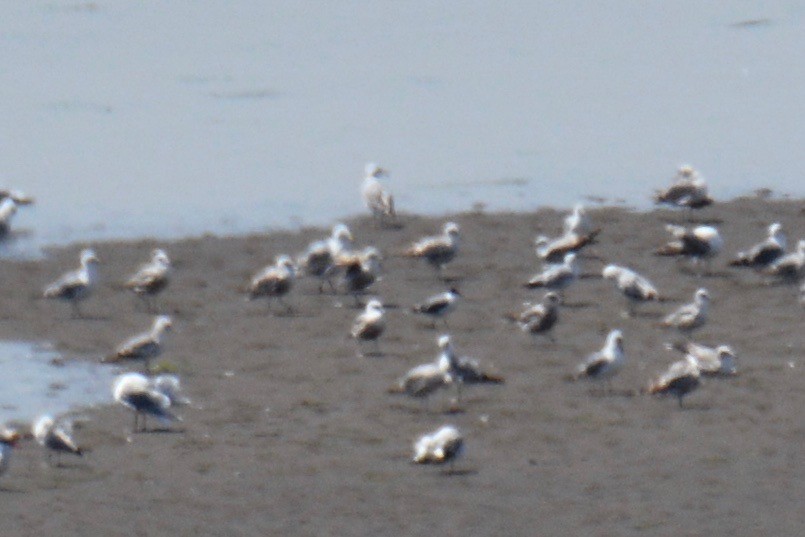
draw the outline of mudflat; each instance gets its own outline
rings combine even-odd
[[[554,340],[530,338],[503,317],[544,294],[521,285],[541,267],[532,248],[535,234],[558,235],[563,214],[549,208],[532,214],[459,214],[444,218],[401,216],[401,229],[380,229],[366,218],[349,221],[358,246],[375,245],[383,252],[383,278],[370,291],[387,305],[387,330],[380,341],[380,356],[361,357],[348,331],[359,310],[351,296],[318,292],[316,280],[300,278],[287,298],[294,314],[275,315],[264,301],[244,301],[248,278],[280,254],[296,254],[329,231],[316,229],[239,237],[205,237],[166,243],[149,241],[92,244],[102,261],[103,282],[83,307],[88,319],[71,319],[69,306],[39,298],[42,286],[75,264],[82,244],[53,250],[41,261],[0,261],[0,338],[51,341],[65,356],[99,360],[125,338],[149,327],[152,318],[120,284],[158,246],[166,248],[175,266],[173,280],[158,302],[175,321],[160,365],[178,373],[193,404],[179,410],[184,420],[165,431],[131,434],[131,412],[112,403],[80,412],[90,418],[74,431],[77,441],[88,450],[83,458],[63,458],[63,468],[47,466],[42,449],[30,439],[19,444],[8,472],[0,478],[1,535],[396,535],[797,535],[805,528],[805,313],[796,285],[771,284],[754,271],[727,267],[730,256],[764,238],[769,222],[782,222],[791,248],[805,233],[804,201],[773,201],[751,198],[722,203],[695,213],[694,219],[717,224],[726,242],[709,275],[701,276],[687,264],[651,253],[668,239],[664,223],[686,223],[686,212],[659,210],[643,213],[617,208],[590,209],[591,219],[602,228],[597,243],[580,252],[582,278],[565,291]],[[682,336],[657,325],[662,316],[690,300],[698,287],[707,287],[713,300],[709,320],[692,338],[709,345],[730,344],[737,354],[740,374],[733,378],[709,378],[679,407],[675,400],[639,395],[639,390],[681,355],[664,347]],[[473,356],[506,379],[503,385],[465,387],[458,412],[448,389],[425,403],[386,391],[406,370],[437,357],[436,339],[449,332],[459,354]],[[627,362],[608,393],[595,382],[569,382],[565,378],[586,355],[600,348],[608,330],[623,330]],[[465,436],[466,452],[449,476],[441,467],[412,465],[412,442],[445,422],[455,424]],[[437,232],[448,218],[461,225],[462,249],[445,271],[447,285],[424,263],[397,255],[413,240]],[[624,300],[599,273],[608,261],[626,265],[651,278],[664,300],[640,306],[637,317],[623,317]],[[458,286],[463,296],[446,329],[410,312],[410,306],[449,285]]]

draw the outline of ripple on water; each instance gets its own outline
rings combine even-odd
[[[20,341],[0,341],[0,424],[10,421],[28,421],[44,413],[59,415],[75,408],[112,402],[110,386],[116,370],[88,361],[65,359],[45,344]]]

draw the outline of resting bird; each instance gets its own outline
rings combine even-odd
[[[737,374],[737,368],[736,357],[733,350],[728,345],[721,345],[716,348],[712,348],[707,346],[690,341],[674,343],[673,347],[681,352],[685,355],[693,359],[699,370],[702,375],[725,376],[733,376]]]
[[[376,354],[380,355],[379,344],[379,339],[385,330],[384,308],[380,300],[372,299],[366,305],[365,311],[357,316],[352,326],[351,332],[351,336],[358,341],[359,346],[366,341],[374,341],[376,348]],[[363,356],[363,351],[360,355]]]
[[[48,461],[49,463],[54,452],[57,460],[55,465],[60,466],[60,457],[62,453],[67,453],[76,455],[80,457],[83,456],[83,450],[74,442],[69,433],[69,424],[66,426],[58,424],[50,415],[43,415],[34,422],[32,429],[33,435],[37,442],[46,449]]]
[[[420,464],[440,464],[449,463],[450,467],[449,472],[453,473],[455,460],[459,458],[463,453],[464,449],[464,440],[457,428],[451,425],[445,425],[432,433],[424,435],[417,440],[414,445],[414,453],[413,462]]]
[[[623,346],[623,336],[621,330],[612,330],[608,335],[604,347],[600,350],[590,355],[577,367],[573,377],[575,381],[582,378],[597,379],[606,379],[608,383],[611,383],[611,378],[620,371],[625,361],[625,356]]]
[[[13,199],[9,198],[4,198],[0,203],[0,239],[4,238],[11,232],[11,222],[17,211],[17,205]]]
[[[145,431],[147,417],[152,416],[164,423],[169,423],[180,419],[170,411],[171,406],[171,398],[153,385],[146,376],[138,373],[124,373],[116,378],[113,384],[113,396],[115,401],[127,407],[133,411],[134,417],[132,432]],[[142,415],[142,428],[138,429],[139,419]]]
[[[353,236],[347,225],[339,223],[333,226],[330,238],[313,242],[299,259],[298,264],[302,272],[319,279],[319,290],[321,294],[325,282],[329,285],[331,290],[336,290],[332,280],[336,274],[336,259],[340,256],[350,253],[353,245]]]
[[[416,242],[403,252],[403,256],[421,258],[425,260],[441,275],[445,265],[453,260],[458,251],[459,245],[459,235],[460,229],[457,223],[448,222],[443,225],[443,233],[439,236],[426,237]]]
[[[628,302],[628,315],[634,315],[634,308],[637,303],[648,301],[655,301],[659,300],[659,293],[652,283],[647,279],[636,272],[630,269],[616,265],[608,265],[603,269],[602,274],[603,278],[614,281],[617,289],[624,295]]]
[[[170,279],[171,265],[169,257],[163,249],[154,249],[151,253],[151,258],[149,262],[140,266],[136,273],[129,278],[124,285],[125,287],[133,292],[145,302],[147,311],[152,312],[156,311],[155,297],[166,288]]]
[[[395,212],[393,196],[383,187],[378,178],[388,176],[387,171],[377,165],[371,162],[365,165],[365,176],[362,188],[362,193],[363,201],[374,217],[379,221],[380,225],[384,225],[386,218],[395,218],[396,214]]]
[[[452,288],[445,292],[431,296],[423,303],[416,305],[412,308],[413,312],[425,315],[431,318],[433,322],[431,327],[435,328],[435,323],[437,318],[441,318],[447,328],[447,316],[454,310],[461,295],[456,288]]]
[[[454,380],[449,373],[451,364],[448,358],[442,352],[435,362],[426,363],[415,367],[410,370],[402,377],[389,390],[390,393],[404,393],[412,397],[418,398],[422,398],[427,402],[430,395],[441,389],[446,387]]]
[[[795,281],[801,278],[805,275],[805,240],[802,239],[797,242],[797,250],[779,258],[764,270],[764,273],[786,280]]]
[[[656,255],[669,256],[681,256],[692,260],[696,263],[709,260],[717,255],[723,247],[723,240],[715,227],[709,226],[699,226],[689,229],[679,226],[670,224],[666,226],[666,230],[673,235],[674,239],[655,251]]]
[[[80,268],[65,274],[44,289],[43,296],[47,298],[59,299],[69,301],[73,309],[73,316],[82,317],[78,303],[89,297],[95,285],[98,278],[97,266],[99,262],[93,249],[84,249],[80,255]]]
[[[574,232],[569,232],[558,238],[552,240],[542,234],[535,239],[536,252],[537,256],[543,260],[552,263],[561,261],[567,253],[580,251],[584,247],[595,242],[595,239],[601,230],[594,230],[588,234],[580,235]]]
[[[13,449],[20,438],[20,434],[15,430],[2,427],[0,430],[0,477],[8,470]]]
[[[506,318],[517,323],[523,332],[536,336],[547,335],[552,341],[556,341],[549,333],[558,320],[559,304],[560,300],[558,295],[553,292],[549,292],[544,295],[542,302],[529,306],[519,314],[508,314]]]
[[[655,193],[654,200],[656,204],[667,204],[678,207],[686,207],[692,209],[696,209],[708,206],[714,202],[713,198],[709,196],[707,184],[700,176],[696,170],[689,166],[682,166],[679,169],[674,182],[670,187],[663,191],[659,191]]]
[[[691,356],[687,356],[684,360],[678,361],[672,364],[667,371],[662,374],[655,380],[651,382],[647,390],[648,394],[671,395],[677,397],[681,409],[683,406],[683,398],[700,386],[700,372],[695,359]]]
[[[346,261],[338,261],[344,270],[344,284],[346,292],[352,294],[355,300],[356,304],[360,304],[359,295],[365,292],[371,286],[380,280],[381,265],[382,257],[379,251],[373,247],[368,247],[358,255],[351,258]]]
[[[664,327],[670,327],[678,329],[681,332],[688,335],[694,330],[699,328],[704,325],[707,319],[710,301],[710,296],[708,290],[701,288],[695,292],[694,298],[694,302],[684,305],[664,318],[660,324]]]
[[[774,222],[768,228],[768,237],[763,241],[755,245],[749,250],[738,253],[734,259],[730,262],[730,266],[743,267],[748,267],[758,269],[762,269],[768,267],[785,254],[785,250],[787,243],[786,235],[783,231],[780,223]]]
[[[106,362],[113,362],[121,360],[137,359],[144,361],[146,372],[150,371],[150,360],[157,357],[162,353],[162,340],[164,333],[172,329],[172,321],[170,317],[166,315],[161,315],[154,318],[152,326],[149,331],[139,334],[127,340],[118,347],[114,353],[103,360]]]
[[[563,230],[565,235],[572,234],[580,236],[588,236],[595,232],[583,204],[576,204],[571,214],[566,217],[563,222]]]
[[[544,288],[557,291],[565,289],[573,283],[578,278],[579,270],[576,260],[576,254],[572,252],[565,254],[563,263],[550,265],[546,266],[542,272],[531,277],[525,284],[525,288]]]
[[[295,278],[295,267],[290,257],[286,255],[278,256],[274,265],[270,265],[259,272],[253,277],[250,284],[247,299],[251,300],[262,297],[269,298],[269,310],[271,307],[271,303],[275,299],[285,306],[287,311],[291,312],[291,307],[284,302],[283,298],[292,288]]]

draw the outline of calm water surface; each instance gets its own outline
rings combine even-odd
[[[389,182],[401,210],[434,214],[466,209],[480,201],[491,209],[527,210],[544,205],[569,205],[590,194],[646,207],[651,190],[667,183],[679,163],[693,163],[711,182],[713,193],[723,200],[763,186],[797,196],[804,196],[803,165],[805,4],[795,1],[701,3],[697,1],[527,2],[376,1],[372,2],[173,1],[169,2],[35,0],[4,3],[0,28],[0,183],[36,194],[38,205],[19,214],[15,225],[24,231],[15,248],[74,241],[149,236],[171,238],[204,232],[230,233],[321,223],[364,211],[357,193],[365,161],[374,159],[392,170]]]

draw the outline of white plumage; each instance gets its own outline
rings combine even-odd
[[[74,316],[82,316],[79,307],[79,302],[89,297],[98,278],[97,266],[99,261],[93,249],[84,249],[80,255],[80,268],[66,273],[44,289],[43,297],[64,300],[71,302]]]
[[[143,333],[137,335],[127,340],[118,347],[114,353],[105,359],[106,362],[128,359],[137,359],[144,360],[146,372],[150,369],[150,360],[159,356],[162,351],[162,340],[164,333],[172,329],[172,319],[166,315],[161,315],[154,318],[151,329]]]
[[[524,285],[528,288],[544,288],[554,290],[562,290],[568,287],[578,278],[579,270],[577,262],[577,257],[575,253],[572,252],[565,254],[562,264],[554,264],[546,266],[543,271],[531,277]]]
[[[144,300],[146,306],[149,311],[155,311],[155,297],[165,289],[169,283],[171,270],[171,262],[166,252],[162,249],[154,249],[151,253],[150,261],[140,266],[134,275],[129,277],[124,285],[128,289]]]
[[[396,216],[393,197],[383,186],[378,179],[378,178],[387,176],[387,171],[376,164],[371,162],[366,164],[365,169],[365,176],[362,187],[362,197],[365,204],[372,214],[374,218],[377,218],[382,225],[387,217],[393,218]]]
[[[116,401],[132,410],[134,415],[134,422],[132,431],[145,430],[147,417],[152,416],[164,423],[169,423],[180,419],[171,412],[171,397],[161,391],[144,375],[137,373],[125,373],[117,377],[113,384],[113,396]],[[142,416],[142,429],[138,429],[139,417]]]
[[[608,265],[603,269],[602,274],[603,278],[613,281],[616,287],[624,296],[628,300],[629,306],[629,312],[633,314],[633,308],[636,303],[647,301],[655,301],[659,300],[659,293],[656,288],[647,278],[628,268],[615,265]]]
[[[437,464],[450,463],[452,471],[455,460],[459,458],[463,453],[464,449],[464,438],[456,427],[451,425],[445,425],[433,432],[422,436],[414,443],[414,451],[413,462],[420,464]]]
[[[602,349],[588,356],[576,369],[574,378],[609,379],[619,372],[625,362],[625,355],[623,347],[623,333],[619,330],[612,330],[608,335],[605,344]]]
[[[43,415],[34,422],[32,430],[35,440],[47,450],[48,461],[55,452],[58,464],[61,454],[66,453],[82,456],[84,451],[77,445],[70,435],[70,428],[69,423],[57,423],[50,415]]]
[[[453,260],[457,253],[459,248],[460,227],[455,222],[448,222],[444,224],[442,234],[438,236],[434,236],[426,237],[412,244],[403,254],[403,256],[421,258],[425,260],[440,273],[446,264]]]
[[[708,290],[701,288],[695,292],[694,301],[679,308],[664,318],[661,324],[663,326],[676,328],[682,332],[688,333],[704,325],[707,319],[710,301],[710,296]]]

